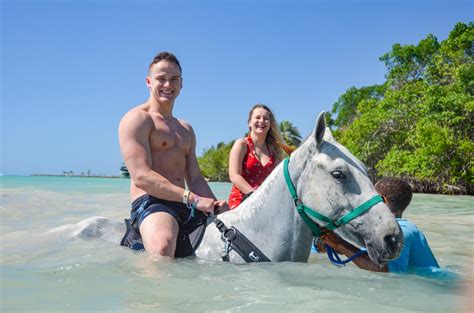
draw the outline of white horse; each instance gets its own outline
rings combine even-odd
[[[291,156],[288,168],[289,173],[299,199],[308,207],[332,219],[336,220],[377,195],[362,163],[344,147],[335,141],[330,131],[325,125],[324,111],[318,116],[315,129],[311,135]],[[312,242],[313,234],[295,208],[295,204],[284,177],[284,166],[282,161],[258,189],[236,209],[219,215],[219,219],[227,226],[234,226],[242,233],[272,261],[289,261],[306,262],[309,258]],[[334,231],[338,234],[359,245],[367,248],[369,256],[374,262],[381,264],[397,257],[403,244],[403,235],[393,215],[383,202],[378,202],[367,211]],[[220,254],[224,246],[221,234],[215,226],[208,225],[203,240],[197,252],[197,256],[204,259],[217,260],[222,259]],[[243,262],[243,259],[234,251],[230,251],[230,262]],[[313,219],[314,223],[324,226],[321,222]]]
[[[344,147],[335,141],[329,129],[325,128],[324,111],[318,116],[315,129],[311,135],[291,156],[288,168],[289,175],[299,200],[312,210],[316,211],[332,220],[346,217],[345,213],[356,211],[377,195],[362,163],[357,159]],[[284,176],[284,167],[283,162],[275,168],[271,174],[257,190],[235,210],[225,212],[217,217],[228,226],[234,226],[242,233],[272,261],[276,262],[285,261],[307,262],[311,249],[313,234],[295,208],[295,204]],[[383,201],[371,204],[369,209],[336,229],[336,233],[345,238],[367,248],[369,256],[374,262],[381,264],[397,257],[403,244],[403,235],[393,215]],[[77,224],[61,226],[50,231],[51,233],[72,238],[102,237],[117,242],[126,230],[123,223],[114,222],[104,217],[91,217]],[[220,233],[214,225],[209,225],[199,248],[196,253],[198,257],[210,260],[221,260],[221,252],[224,246]],[[230,262],[243,263],[243,259],[234,251],[230,251]],[[315,224],[325,225],[314,219]]]

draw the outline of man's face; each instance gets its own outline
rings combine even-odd
[[[179,67],[175,63],[163,60],[153,65],[150,69],[149,74],[146,78],[147,85],[150,89],[150,91],[154,98],[159,102],[172,102],[176,99],[179,94],[182,87],[182,80],[181,73]]]

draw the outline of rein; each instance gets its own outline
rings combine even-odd
[[[312,220],[315,219],[325,222],[324,229],[333,230],[341,226],[346,224],[355,218],[363,214],[379,202],[383,202],[383,198],[378,194],[360,205],[353,210],[338,219],[332,219],[324,215],[319,213],[307,206],[299,199],[294,185],[291,180],[288,167],[290,159],[288,157],[284,159],[284,168],[283,166],[285,180],[289,191],[293,199],[297,211],[306,224],[311,230],[314,238],[318,238],[322,236],[324,232],[319,228],[321,227]],[[336,261],[332,255],[336,253],[331,249],[327,249],[329,258],[334,264],[341,265],[346,263],[352,260],[356,257],[351,257],[349,261],[341,261],[338,256]],[[357,257],[363,254],[362,252],[357,254]]]

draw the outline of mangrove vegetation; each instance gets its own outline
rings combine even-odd
[[[394,44],[389,52],[380,57],[387,69],[385,83],[377,85],[350,88],[332,105],[332,112],[327,114],[326,119],[336,138],[368,166],[369,177],[374,181],[383,176],[393,176],[406,179],[411,183],[415,191],[452,194],[473,194],[472,163],[474,148],[473,140],[474,74],[474,23],[467,24],[461,23],[456,24],[446,40],[440,42],[434,35],[429,34],[416,45],[408,45]],[[233,142],[226,143],[222,142],[204,151],[198,159],[203,175],[213,181],[228,181],[228,158]],[[279,126],[287,144],[297,147],[301,142],[301,137],[297,129],[291,122],[283,121]]]

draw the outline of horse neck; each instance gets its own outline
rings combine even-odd
[[[285,218],[295,215],[294,203],[285,181],[283,169],[283,162],[280,162],[259,188],[254,193],[252,197],[242,203],[236,213],[242,213],[240,219],[245,219],[250,216],[256,223],[268,223],[271,217],[281,216]],[[298,149],[293,153],[289,167],[291,178],[295,185],[303,171],[307,157],[307,153]],[[253,214],[257,212],[258,210],[258,214]]]
[[[263,236],[271,234],[274,256],[283,260],[302,261],[307,261],[307,255],[304,254],[311,241],[312,236],[310,231],[297,212],[292,198],[285,181],[283,170],[283,161],[273,170],[271,174],[251,197],[244,201],[229,220],[237,225],[239,224],[244,225],[246,231],[258,230],[258,234]],[[295,183],[300,177],[304,167],[304,155],[294,154],[291,159],[290,166],[291,179]]]
[[[287,191],[283,175],[282,163],[280,163],[272,172],[258,189],[254,192],[252,196],[242,203],[235,212],[235,220],[245,221],[253,225],[258,225],[259,228],[276,219],[285,218],[289,218],[288,209],[293,205],[291,197]]]

